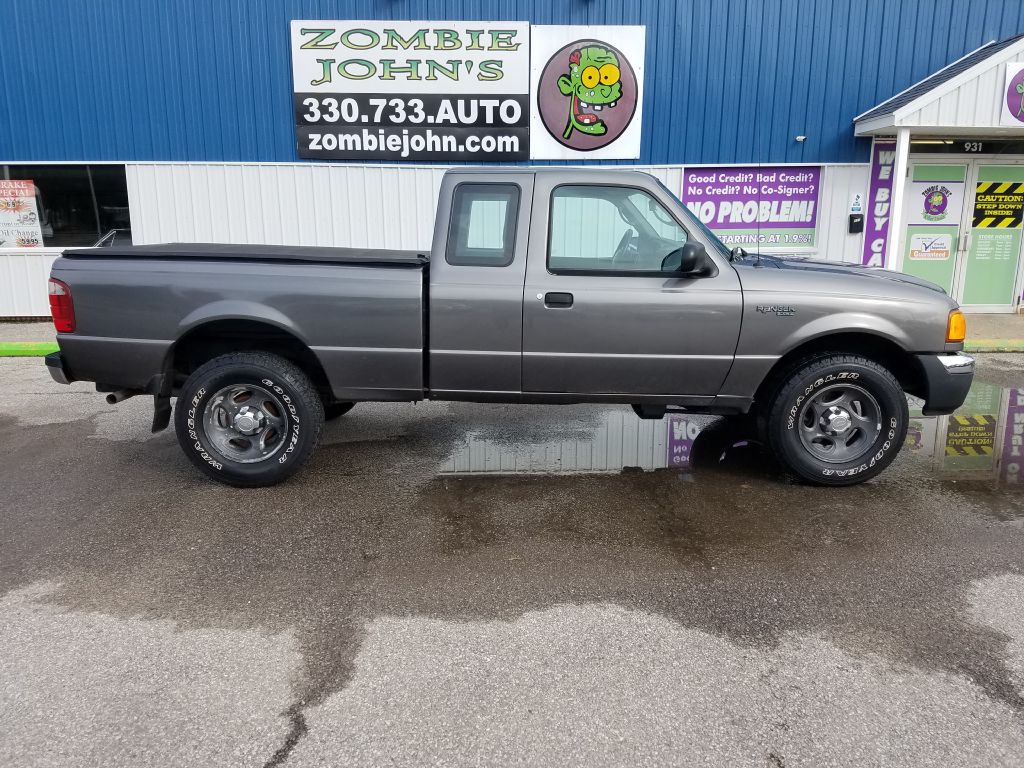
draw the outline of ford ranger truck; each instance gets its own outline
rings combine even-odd
[[[165,244],[66,250],[54,264],[48,290],[60,350],[45,359],[57,382],[91,381],[113,403],[144,393],[154,398],[153,431],[164,429],[173,416],[180,447],[201,472],[236,487],[272,485],[294,474],[314,452],[325,421],[339,417],[360,401],[445,400],[508,403],[629,403],[641,418],[662,418],[667,410],[750,418],[768,449],[798,478],[825,486],[853,485],[878,475],[898,455],[908,427],[907,392],[923,400],[924,414],[948,414],[962,404],[972,382],[975,361],[962,353],[966,325],[957,305],[937,286],[909,275],[858,266],[730,251],[658,180],[642,172],[598,169],[460,168],[442,178],[431,252],[275,245]]]

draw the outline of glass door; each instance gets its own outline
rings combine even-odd
[[[967,162],[951,163],[917,162],[912,159],[904,199],[905,227],[902,250],[902,271],[938,284],[952,295],[957,273],[957,260],[964,209],[966,183],[969,167]]]
[[[1005,312],[1013,310],[1019,290],[1018,278],[1024,213],[1024,164],[994,164],[976,160],[971,169],[971,199],[964,217],[964,226],[968,236],[964,238],[956,297],[965,308],[980,312]]]

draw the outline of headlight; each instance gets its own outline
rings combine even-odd
[[[966,335],[966,323],[964,315],[958,308],[949,312],[947,323],[946,338],[947,343],[963,342]]]

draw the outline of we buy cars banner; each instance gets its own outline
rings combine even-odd
[[[291,24],[294,117],[299,158],[326,160],[387,160],[395,162],[510,162],[536,158],[585,159],[633,159],[640,155],[645,32],[644,26],[532,26],[523,22],[295,20]]]

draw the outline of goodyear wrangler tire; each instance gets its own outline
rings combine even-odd
[[[225,354],[205,363],[188,378],[179,394],[175,408],[175,429],[179,443],[190,460],[207,475],[226,484],[244,487],[265,486],[278,483],[295,473],[311,455],[319,439],[324,423],[323,404],[307,376],[294,364],[276,355],[258,352]]]
[[[833,354],[804,360],[780,378],[769,401],[764,425],[768,446],[787,468],[801,479],[818,485],[843,486],[860,483],[878,475],[893,461],[905,440],[908,424],[908,410],[906,398],[895,377],[881,365],[860,356]]]

